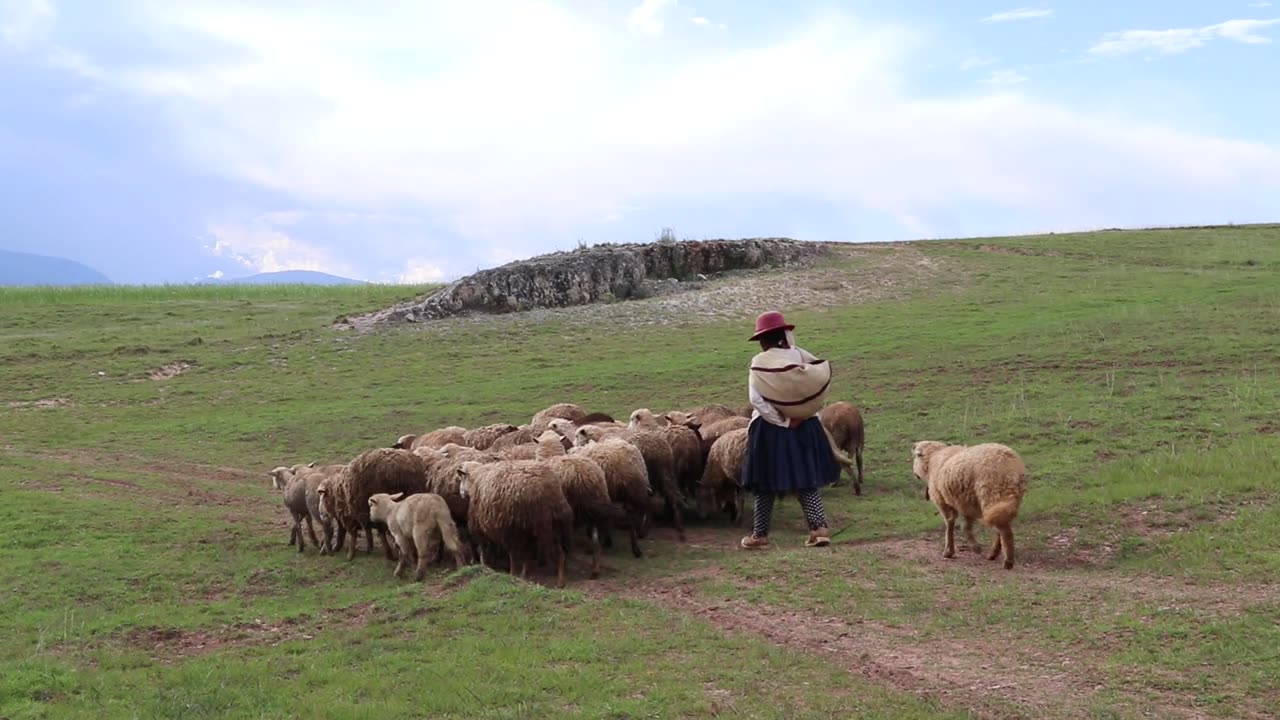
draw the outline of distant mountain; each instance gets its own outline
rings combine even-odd
[[[112,284],[110,280],[100,272],[78,262],[63,258],[0,250],[0,285],[62,285]]]
[[[262,273],[240,278],[231,278],[209,279],[203,282],[222,284],[297,284],[320,285],[342,285],[365,284],[365,281],[354,280],[316,271],[292,270],[275,272]]]

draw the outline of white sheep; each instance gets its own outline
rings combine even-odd
[[[402,576],[410,555],[416,555],[415,581],[422,581],[429,562],[435,558],[441,543],[451,555],[456,569],[467,563],[466,554],[448,506],[443,498],[433,493],[419,493],[406,497],[402,491],[394,494],[376,493],[368,498],[370,519],[386,525],[399,549],[399,559],[393,574],[397,578]]]

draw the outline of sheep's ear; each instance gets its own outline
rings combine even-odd
[[[316,462],[317,461],[313,461],[307,464],[308,469],[309,468],[313,468],[315,466]]]
[[[394,501],[400,501],[404,496],[404,492],[400,492],[390,496],[390,499]]]

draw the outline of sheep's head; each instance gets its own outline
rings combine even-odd
[[[929,496],[927,486],[930,469],[930,461],[934,453],[946,447],[946,443],[935,441],[918,441],[913,446],[913,473],[917,480],[926,482],[926,500]]]
[[[577,447],[582,447],[588,445],[592,440],[591,434],[586,426],[577,429],[574,435],[574,445]]]
[[[697,415],[678,411],[673,411],[665,414],[663,417],[669,424],[684,426],[696,431],[702,427]]]
[[[570,437],[577,431],[577,426],[572,422],[566,419],[558,418],[548,421],[548,429],[563,437]]]
[[[410,449],[414,441],[417,437],[416,435],[408,434],[400,437],[391,447],[393,449]]]
[[[628,428],[633,430],[641,428],[654,428],[666,425],[668,422],[665,417],[655,415],[652,411],[647,408],[641,408],[632,412],[629,419]]]
[[[370,517],[374,522],[380,522],[385,523],[390,514],[394,509],[397,501],[401,500],[404,496],[403,492],[393,494],[381,493],[375,493],[369,497],[368,502]]]
[[[462,498],[469,500],[474,481],[474,474],[476,470],[482,467],[481,463],[474,461],[467,461],[459,464],[455,470],[459,481],[459,493]]]
[[[272,488],[278,490],[283,490],[295,471],[288,467],[280,466],[275,468],[268,473],[272,480]]]

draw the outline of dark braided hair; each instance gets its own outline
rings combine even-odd
[[[758,338],[759,342],[765,347],[770,349],[780,347],[784,348],[788,347],[786,335],[786,330],[780,328],[768,332]]]

